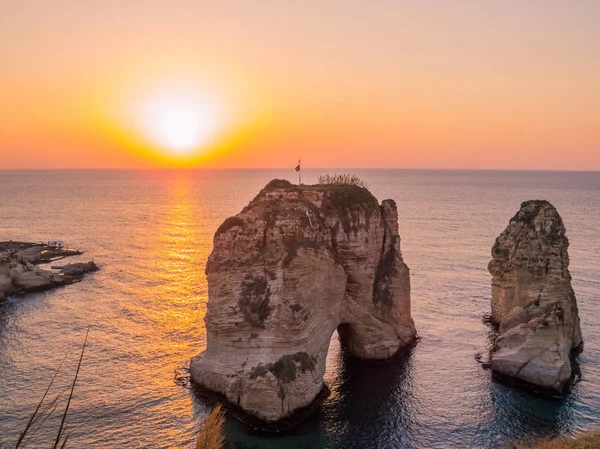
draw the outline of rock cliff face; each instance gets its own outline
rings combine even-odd
[[[520,209],[497,239],[492,249],[492,259],[488,268],[492,276],[492,318],[499,326],[499,334],[492,349],[490,367],[494,372],[524,381],[548,390],[563,391],[572,374],[571,353],[583,344],[576,300],[570,281],[568,247],[564,224],[556,209],[548,201],[527,201],[522,204]]]
[[[311,403],[322,388],[328,346],[333,333],[337,328],[342,342],[352,354],[364,359],[385,359],[414,340],[416,333],[410,310],[410,290],[409,271],[401,256],[396,204],[390,199],[380,205],[368,190],[360,187],[335,185],[295,186],[286,181],[272,180],[241,213],[225,221],[215,233],[213,250],[206,267],[209,298],[206,317],[207,349],[192,360],[191,374],[194,381],[211,390],[219,392],[248,413],[268,422],[276,421]]]

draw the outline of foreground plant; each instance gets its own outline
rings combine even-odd
[[[79,373],[82,363],[87,343],[90,327],[88,326],[78,363],[75,375],[70,387],[63,388],[52,400],[47,403],[45,402],[49,392],[53,385],[57,376],[61,369],[65,359],[62,360],[42,397],[33,413],[19,437],[16,444],[15,449],[23,448],[28,444],[31,438],[52,415],[56,410],[60,398],[69,390],[70,390],[57,434],[51,449],[62,449],[66,447],[68,439],[66,432],[67,417],[71,401],[73,397]]]
[[[519,443],[510,447],[512,449],[600,449],[600,434],[596,433],[590,433],[574,438],[570,438],[542,439],[529,444]]]
[[[196,446],[196,449],[223,449],[225,440],[223,433],[223,428],[225,420],[225,415],[221,405],[217,405],[207,417],[199,433]]]

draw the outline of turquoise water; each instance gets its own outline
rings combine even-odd
[[[413,316],[421,339],[411,351],[388,362],[366,363],[345,356],[334,335],[329,352],[326,380],[333,392],[318,412],[288,435],[266,437],[254,434],[234,419],[225,424],[229,448],[498,448],[512,440],[540,435],[571,434],[600,429],[600,248],[600,173],[352,170],[363,177],[379,199],[392,198],[398,202],[403,255],[411,270]],[[80,283],[49,292],[13,297],[0,305],[0,434],[3,446],[11,448],[55,370],[66,355],[55,391],[71,381],[86,327],[91,324],[89,343],[69,416],[70,448],[153,448],[192,447],[195,432],[211,407],[190,389],[185,369],[190,358],[205,346],[206,281],[203,273],[215,230],[224,219],[240,210],[272,177],[296,179],[295,171],[280,171],[0,171],[0,240],[62,240],[87,252],[81,259],[94,259],[103,268]],[[537,198],[551,200],[564,218],[570,243],[571,271],[580,311],[585,347],[580,357],[582,377],[569,396],[557,400],[509,388],[492,380],[474,357],[487,349],[489,329],[481,319],[489,311],[490,277],[486,269],[494,239],[501,232],[522,201]],[[35,435],[30,447],[39,447],[52,436],[55,422],[51,419]],[[303,181],[312,183],[322,171],[303,171]]]

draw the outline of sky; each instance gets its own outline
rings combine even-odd
[[[269,168],[294,166],[300,156],[304,167],[482,169],[600,170],[600,0],[461,1],[443,0],[307,0],[303,1],[187,0],[1,0],[0,9],[0,169],[57,168],[149,168],[160,167]]]

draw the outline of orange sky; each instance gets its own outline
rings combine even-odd
[[[3,0],[0,4],[0,168],[138,168],[171,166],[232,167],[292,167],[300,154],[305,167],[463,168],[600,170],[600,2],[594,0],[462,1],[342,0],[289,2],[285,1],[111,0]],[[185,155],[173,155],[173,149],[151,136],[162,123],[139,125],[149,101],[159,93],[196,92],[210,107],[216,127]]]

